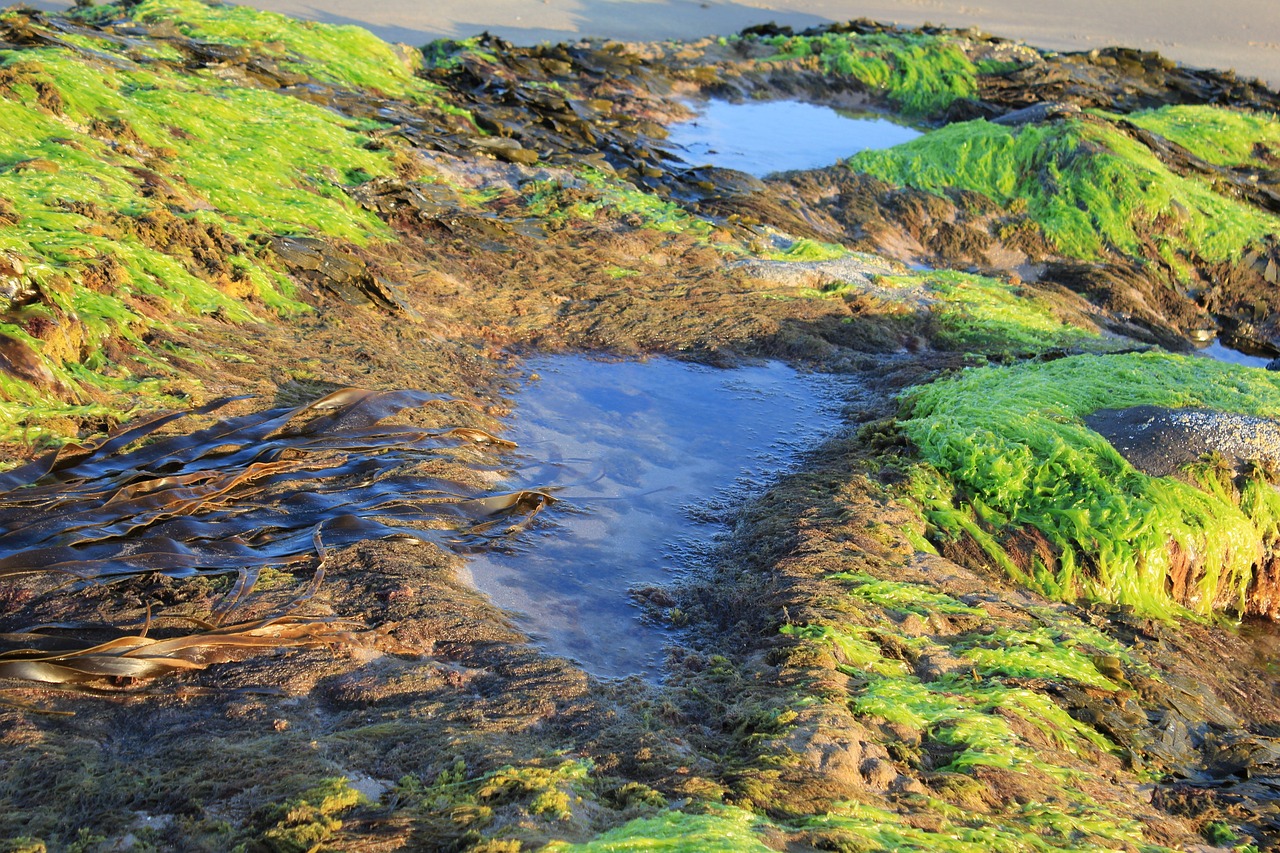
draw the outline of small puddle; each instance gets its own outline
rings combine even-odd
[[[1222,342],[1220,338],[1215,338],[1212,342],[1201,348],[1197,352],[1202,355],[1221,362],[1252,367],[1265,368],[1273,359],[1267,356],[1254,355],[1229,347]]]
[[[795,101],[778,101],[734,103],[718,100],[696,103],[698,114],[694,119],[669,126],[668,142],[685,153],[684,159],[695,165],[708,165],[741,171],[759,177],[782,171],[818,168],[831,165],[862,150],[888,148],[917,138],[921,132],[878,116],[847,112]]]
[[[510,429],[503,437],[516,441],[529,466],[518,474],[512,488],[546,488],[561,498],[515,551],[480,553],[468,561],[473,583],[501,607],[517,614],[517,623],[550,653],[574,658],[589,674],[616,679],[636,674],[657,681],[667,632],[648,622],[628,593],[633,588],[667,584],[693,565],[723,527],[725,511],[755,493],[839,427],[839,392],[852,386],[837,377],[803,374],[777,363],[726,371],[656,358],[645,362],[602,362],[572,355],[529,361],[528,368],[541,377],[520,391]]]

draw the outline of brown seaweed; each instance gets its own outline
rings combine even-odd
[[[226,419],[186,433],[157,434],[184,417],[213,413],[232,401],[222,399],[193,412],[162,415],[122,428],[96,442],[69,446],[0,477],[0,581],[16,585],[29,575],[66,576],[41,598],[70,595],[87,584],[154,578],[185,579],[235,573],[236,579],[218,605],[205,616],[162,614],[165,637],[148,636],[152,617],[139,633],[118,625],[22,626],[0,636],[0,677],[61,684],[124,683],[199,668],[259,650],[340,643],[357,625],[336,618],[304,615],[301,610],[320,584],[327,550],[374,538],[409,537],[455,550],[482,548],[487,542],[522,531],[553,498],[540,490],[495,495],[421,473],[425,462],[458,445],[515,446],[474,427],[428,429],[391,420],[404,411],[451,399],[419,391],[370,391],[348,387],[296,408],[278,408]],[[249,598],[262,571],[268,568],[311,575],[303,593],[270,616],[228,624]]]

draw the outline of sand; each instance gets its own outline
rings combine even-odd
[[[1052,50],[1075,51],[1118,45],[1156,51],[1189,66],[1231,69],[1280,87],[1280,14],[1274,0],[1217,0],[1213,4],[1190,0],[950,0],[743,0],[434,0],[381,0],[375,3],[352,0],[249,0],[248,5],[327,22],[360,24],[389,40],[419,45],[435,38],[468,36],[485,30],[522,44],[597,36],[629,40],[686,39],[711,34],[729,34],[751,25],[772,21],[797,27],[862,17],[910,25],[931,24],[976,28]],[[69,2],[49,0],[29,4],[44,9],[66,8]]]

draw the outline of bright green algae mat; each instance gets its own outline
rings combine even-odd
[[[985,825],[968,819],[963,810],[942,806],[936,829],[921,829],[903,821],[901,814],[885,808],[857,803],[843,803],[829,813],[790,824],[776,822],[732,806],[708,806],[706,813],[668,812],[654,817],[640,818],[582,844],[555,842],[542,848],[549,853],[628,853],[632,851],[669,851],[673,853],[763,853],[779,848],[764,842],[800,832],[823,839],[825,849],[866,851],[883,850],[955,853],[1020,853],[1026,851],[1122,849],[1159,850],[1163,848],[1143,843],[1141,827],[1135,822],[1112,823],[1099,809],[1082,808],[1070,811],[1028,803],[1014,817]],[[1020,828],[1016,824],[1022,821],[1045,828],[1039,832]]]
[[[1179,175],[1162,162],[1151,150],[1101,115],[1012,128],[979,120],[953,124],[891,149],[861,152],[849,160],[849,167],[890,182],[934,192],[955,188],[978,192],[1011,209],[1023,209],[1040,224],[1051,243],[1065,256],[1094,260],[1112,252],[1142,257],[1148,233],[1160,257],[1177,270],[1185,270],[1195,258],[1213,262],[1229,259],[1251,244],[1280,231],[1280,219],[1215,191],[1207,178]],[[1226,165],[1242,164],[1255,143],[1275,143],[1280,137],[1280,121],[1215,107],[1169,107],[1128,117],[1136,125],[1164,134],[1211,162]]]
[[[971,369],[908,393],[903,428],[929,467],[918,474],[912,494],[937,535],[951,538],[967,532],[1010,576],[1050,596],[1069,600],[1084,597],[1130,605],[1150,614],[1175,615],[1184,607],[1204,615],[1223,605],[1242,609],[1254,568],[1280,535],[1280,497],[1259,473],[1236,490],[1206,474],[1197,480],[1202,488],[1171,478],[1152,478],[1134,469],[1107,441],[1084,425],[1082,418],[1099,409],[1150,405],[1174,408],[1199,407],[1263,417],[1280,415],[1280,376],[1200,358],[1155,354],[1101,356],[1081,355],[1045,363]],[[1022,572],[1001,549],[998,537],[1028,525],[1043,533],[1058,551],[1058,564]],[[1185,553],[1202,555],[1194,601],[1174,602],[1166,588],[1172,565],[1171,541]]]
[[[764,41],[779,52],[765,61],[785,61],[815,56],[825,73],[855,78],[873,91],[881,93],[905,114],[915,116],[939,113],[956,100],[976,96],[979,70],[954,38],[921,34],[846,34],[829,33],[816,36],[773,36]]]
[[[121,5],[107,4],[84,11],[82,15],[108,21],[125,15],[143,24],[173,22],[180,33],[191,38],[228,45],[253,47],[255,54],[278,58],[284,67],[320,81],[391,96],[438,103],[437,88],[413,74],[420,60],[415,50],[411,55],[402,53],[363,28],[300,21],[286,16],[235,5],[211,5],[194,0],[147,0],[125,11]]]
[[[110,41],[81,38],[85,49],[54,47],[0,52],[4,81],[0,96],[0,203],[8,222],[0,234],[0,250],[41,294],[36,302],[12,313],[0,332],[30,348],[71,398],[6,375],[0,388],[0,438],[38,439],[42,420],[68,414],[119,417],[121,402],[133,399],[145,405],[174,404],[159,390],[166,366],[143,342],[151,331],[187,317],[217,313],[233,323],[301,310],[289,280],[261,246],[266,236],[315,235],[362,244],[390,237],[385,225],[350,199],[346,190],[373,177],[393,174],[391,151],[371,149],[367,126],[318,105],[202,71],[190,72],[162,50],[126,53]],[[138,4],[128,14],[149,23],[176,19],[193,38],[230,44],[268,41],[284,63],[315,79],[347,87],[367,87],[429,105],[437,102],[434,89],[389,47],[361,29],[306,24],[251,9],[180,2]],[[234,245],[222,269],[211,269],[186,246],[165,244],[174,229]],[[65,346],[55,349],[29,331],[40,322],[69,328]],[[125,340],[139,352],[126,365],[103,355],[110,340]],[[94,7],[83,14],[110,19],[125,15],[120,7]]]
[[[1004,353],[1022,354],[1039,353],[1052,349],[1076,350],[1105,345],[1097,332],[1070,325],[1055,316],[1050,307],[1031,290],[989,277],[946,270],[939,270],[909,275],[876,277],[876,282],[890,299],[900,292],[903,302],[910,293],[922,302],[938,324],[937,345],[958,350],[971,350],[989,355]]]
[[[1178,105],[1138,112],[1125,117],[1130,123],[1160,135],[1186,149],[1199,158],[1218,166],[1239,166],[1256,163],[1255,147],[1261,144],[1273,149],[1280,149],[1280,122],[1272,116],[1256,113],[1205,106]]]

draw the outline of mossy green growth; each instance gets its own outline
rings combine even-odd
[[[765,61],[784,61],[816,56],[824,72],[855,78],[872,90],[881,93],[907,115],[920,116],[940,113],[956,100],[975,96],[977,71],[958,41],[949,37],[907,33],[853,34],[828,33],[817,36],[774,36],[765,41],[779,52]]]
[[[279,94],[154,64],[148,67],[102,61],[74,49],[45,48],[0,52],[0,61],[11,82],[0,93],[0,203],[9,221],[0,233],[0,253],[22,265],[22,276],[40,294],[36,302],[10,314],[6,334],[25,343],[65,390],[56,392],[7,377],[0,393],[0,439],[25,439],[55,418],[92,415],[89,399],[113,398],[116,402],[98,406],[103,416],[118,417],[143,398],[158,406],[153,377],[166,375],[164,362],[146,355],[146,332],[190,316],[216,314],[230,321],[247,321],[266,313],[305,311],[290,282],[259,246],[261,235],[308,233],[364,243],[390,235],[384,225],[345,194],[353,182],[392,173],[389,153],[368,150],[366,136],[352,122],[327,109]],[[136,364],[109,366],[102,354],[109,341],[126,341],[138,354]],[[77,393],[91,386],[105,393]]]
[[[423,102],[438,102],[439,88],[414,75],[422,59],[417,51],[398,51],[363,28],[304,21],[246,6],[193,0],[145,0],[133,7],[121,8],[120,15],[145,24],[173,24],[183,36],[204,41],[251,48],[257,54],[278,60],[281,66],[321,81],[348,88],[379,92],[389,97],[409,98]],[[101,17],[101,9],[91,13]]]
[[[1272,115],[1219,107],[1196,105],[1175,105],[1153,110],[1144,110],[1125,117],[1132,124],[1157,134],[1185,148],[1194,155],[1214,165],[1230,167],[1247,166],[1270,168],[1269,164],[1259,159],[1259,146],[1273,153],[1280,152],[1280,121]]]
[[[959,350],[972,350],[986,354],[1005,353],[1031,354],[1053,349],[1076,349],[1102,343],[1096,331],[1070,325],[1058,318],[1044,300],[1037,297],[1034,290],[980,275],[940,270],[910,275],[877,277],[876,284],[891,292],[897,291],[913,296],[926,304],[940,327],[937,342],[943,346]]]
[[[1169,617],[1186,611],[1207,614],[1220,607],[1242,609],[1255,566],[1275,541],[1280,508],[1273,492],[1257,486],[1236,493],[1200,488],[1174,478],[1152,478],[1134,469],[1105,439],[1085,426],[1081,418],[1099,409],[1139,406],[1202,407],[1243,414],[1275,417],[1280,411],[1280,378],[1261,370],[1250,370],[1199,358],[1155,354],[1068,357],[1048,363],[972,369],[914,391],[905,400],[904,431],[918,447],[927,467],[917,473],[913,495],[936,538],[971,534],[993,560],[1016,580],[1051,596],[1069,600],[1082,597],[1131,605],[1145,613]],[[1041,532],[1057,550],[1057,564],[1023,571],[1001,552],[1000,537],[1027,525]],[[1168,590],[1175,557],[1171,544],[1198,558],[1193,591],[1185,601],[1175,601]]]
[[[953,615],[985,615],[986,611],[980,608],[967,605],[948,595],[927,589],[917,584],[879,579],[867,574],[840,572],[829,577],[850,584],[849,596],[888,609],[925,616],[934,613]]]
[[[0,853],[47,853],[47,847],[44,841],[28,836],[20,836],[0,841]]]
[[[947,767],[960,773],[977,766],[994,766],[1044,774],[1063,782],[1072,774],[1043,760],[1036,745],[1027,741],[1009,722],[1009,715],[1020,717],[1074,756],[1113,749],[1104,736],[1074,719],[1044,694],[1003,683],[1003,676],[1075,681],[1104,691],[1118,688],[1093,665],[1089,647],[1067,632],[1010,630],[955,639],[949,646],[928,637],[906,638],[894,635],[884,622],[874,627],[861,626],[852,618],[839,624],[784,625],[781,633],[830,650],[842,671],[858,680],[848,699],[852,710],[923,732],[929,740],[953,752]],[[882,580],[860,573],[837,573],[828,577],[845,585],[853,614],[876,608],[925,616],[983,616],[987,613],[919,583]],[[968,661],[968,668],[927,681],[917,676],[911,666],[900,657],[904,649],[915,658],[939,652]]]
[[[1066,680],[1108,690],[1116,689],[1116,683],[1100,672],[1091,655],[1086,654],[1072,643],[1070,639],[1054,631],[1042,627],[1030,631],[1002,630],[976,636],[951,646],[953,652],[959,652],[962,658],[972,662],[976,670],[993,675],[1061,681]]]
[[[1135,257],[1149,256],[1148,240],[1162,260],[1182,271],[1194,260],[1221,261],[1237,255],[1244,247],[1280,230],[1280,219],[1215,191],[1203,177],[1176,175],[1146,147],[1110,122],[1096,117],[1012,128],[979,121],[956,123],[890,149],[861,152],[849,160],[850,168],[899,184],[939,193],[952,187],[980,192],[1003,206],[1022,203],[1058,251],[1071,258],[1096,259],[1113,252]]]
[[[465,59],[470,58],[497,64],[499,60],[497,55],[481,47],[484,40],[480,35],[458,40],[442,39],[433,41],[424,46],[422,51],[425,66],[434,69],[453,69],[462,65]]]
[[[609,853],[627,851],[667,851],[671,853],[765,853],[774,849],[764,843],[759,831],[770,824],[766,819],[742,809],[726,806],[707,806],[705,813],[689,813],[672,810],[653,817],[638,818],[582,844],[553,842],[542,849],[548,853]]]
[[[240,232],[294,233],[314,231],[359,242],[389,233],[376,218],[344,195],[342,173],[358,173],[366,179],[391,173],[388,153],[367,150],[365,137],[346,119],[330,110],[269,91],[223,83],[215,77],[95,66],[74,54],[57,49],[19,52],[7,58],[6,64],[54,87],[61,97],[61,115],[40,118],[46,128],[51,118],[60,132],[87,126],[92,132],[79,139],[89,150],[75,165],[88,166],[112,176],[110,208],[126,214],[141,214],[153,206],[140,194],[140,180],[128,168],[161,167],[215,209]],[[48,143],[49,154],[71,158],[67,143]],[[122,146],[138,163],[114,157]],[[166,168],[153,160],[162,156],[172,161]],[[55,195],[60,188],[50,186],[43,195]],[[109,153],[102,143],[116,143]],[[120,146],[119,137],[135,144]],[[106,128],[92,134],[95,123]],[[104,180],[100,174],[82,180]],[[21,154],[4,152],[5,159]]]
[[[916,853],[1025,853],[1029,851],[1093,851],[1101,849],[1133,849],[1153,851],[1166,849],[1145,841],[1140,822],[1113,817],[1103,806],[1084,803],[1032,803],[1012,808],[998,815],[983,815],[936,804],[940,813],[935,823],[926,829],[904,822],[900,813],[867,804],[844,803],[827,814],[809,819],[801,825],[820,841],[820,849],[863,851],[889,850]]]
[[[441,772],[429,783],[410,776],[401,780],[396,792],[401,802],[411,803],[432,822],[448,828],[445,833],[467,834],[478,839],[492,832],[499,838],[498,843],[520,843],[509,838],[514,823],[520,824],[519,838],[554,838],[564,832],[578,833],[577,826],[598,814],[602,804],[602,787],[592,775],[593,766],[590,761],[552,756],[543,762],[514,766],[510,765],[474,775],[462,761]],[[657,810],[664,802],[658,793],[638,784],[614,791],[615,799],[609,806],[621,801],[624,808],[638,804],[646,811]]]
[[[976,813],[933,802],[929,829],[904,821],[902,813],[872,804],[838,803],[828,813],[794,821],[772,820],[733,806],[707,805],[698,813],[671,811],[654,817],[637,819],[579,845],[556,841],[541,849],[550,853],[621,853],[625,851],[668,851],[672,853],[758,853],[772,850],[781,839],[794,838],[801,847],[849,851],[915,851],[919,853],[1023,853],[1027,851],[1092,851],[1100,849],[1137,849],[1152,852],[1165,849],[1145,841],[1140,823],[1112,817],[1103,807],[1084,803],[1026,803],[995,816]]]
[[[953,773],[958,783],[937,790],[956,790],[956,799],[915,803],[940,824],[920,830],[897,814],[870,805],[844,804],[825,814],[786,825],[788,831],[805,831],[819,849],[882,850],[1074,850],[1125,848],[1158,849],[1144,842],[1141,825],[1082,794],[1101,758],[1118,750],[1103,733],[1075,719],[1048,694],[1026,685],[1072,683],[1111,693],[1123,687],[1100,671],[1093,661],[1103,654],[1127,670],[1145,671],[1111,638],[1051,608],[1034,608],[1037,627],[988,629],[955,635],[952,627],[937,634],[902,634],[895,612],[911,612],[931,622],[935,615],[950,625],[966,617],[985,627],[985,611],[947,595],[927,583],[878,579],[863,573],[839,573],[827,576],[845,587],[845,600],[829,602],[831,622],[783,626],[782,633],[813,649],[802,656],[807,660],[829,656],[850,679],[844,696],[825,695],[826,701],[843,701],[869,724],[890,724],[903,743],[913,742],[903,732],[917,732],[918,747],[903,749],[897,759],[935,776]],[[973,811],[963,779],[984,791],[983,768],[1003,769],[1034,780],[1044,799]],[[923,670],[916,661],[931,661]]]
[[[777,251],[764,253],[762,257],[769,260],[796,261],[820,261],[833,260],[847,257],[852,254],[850,250],[838,244],[828,243],[805,238],[801,238],[793,241],[783,249]]]
[[[267,826],[254,846],[275,853],[304,853],[318,849],[342,827],[340,815],[363,802],[363,795],[351,788],[346,778],[325,779],[298,796],[268,810],[262,822]]]
[[[617,216],[633,214],[640,218],[642,227],[666,233],[686,233],[706,240],[715,229],[711,222],[690,212],[679,204],[659,197],[619,178],[591,168],[584,168],[577,172],[575,183],[570,184],[552,180],[530,182],[522,188],[529,211],[532,215],[556,224],[563,224],[570,221],[591,221],[601,211]]]

